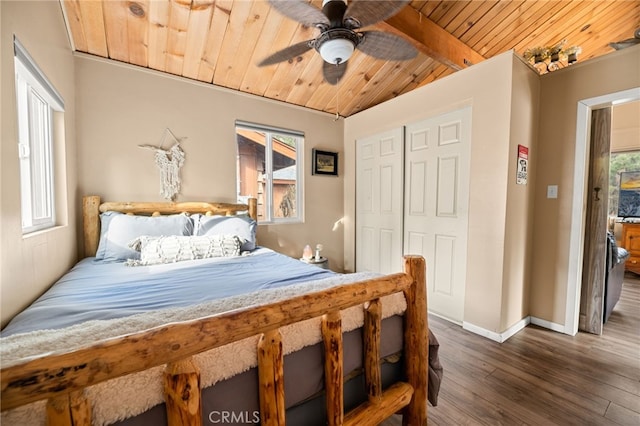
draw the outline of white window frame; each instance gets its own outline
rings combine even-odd
[[[258,224],[304,223],[304,184],[303,180],[304,148],[304,133],[298,131],[251,123],[236,120],[235,127],[236,138],[238,129],[244,129],[257,131],[265,134],[265,179],[266,181],[264,199],[264,217],[259,220]],[[296,211],[297,213],[295,217],[275,217],[274,212],[275,207],[273,200],[273,153],[272,138],[274,134],[293,137],[296,139]],[[246,202],[245,197],[240,197],[240,175],[239,166],[237,166],[236,174],[237,176],[237,188],[238,202]],[[236,149],[238,149],[238,143],[236,139]],[[257,196],[257,194],[252,194],[252,196]]]
[[[53,227],[56,223],[55,207],[54,158],[53,142],[54,128],[53,121],[55,112],[64,112],[64,101],[19,41],[14,36],[14,53],[16,96],[16,106],[18,123],[18,150],[20,166],[20,177],[22,224],[22,233],[26,234]]]

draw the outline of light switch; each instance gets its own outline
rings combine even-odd
[[[549,185],[547,188],[547,198],[550,199],[554,199],[558,198],[558,186],[556,185]]]

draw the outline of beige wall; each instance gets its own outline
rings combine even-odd
[[[529,283],[530,277],[533,224],[534,202],[536,177],[535,168],[538,148],[537,142],[538,111],[540,86],[538,76],[518,56],[513,55],[513,75],[510,118],[509,168],[507,182],[507,204],[506,208],[502,300],[500,330],[505,330],[529,315]],[[518,144],[529,148],[529,157],[527,185],[516,185]]]
[[[467,105],[472,105],[472,126],[467,278],[464,321],[492,332],[502,332],[506,328],[502,319],[504,312],[509,312],[509,318],[520,315],[524,312],[522,299],[503,306],[503,293],[508,293],[509,300],[517,294],[522,295],[526,288],[525,261],[504,252],[518,246],[517,255],[526,250],[530,228],[527,222],[529,204],[520,205],[519,199],[527,199],[531,186],[523,190],[514,187],[514,192],[524,192],[514,201],[508,203],[507,196],[511,194],[510,187],[515,184],[515,154],[513,150],[518,142],[529,146],[534,134],[532,116],[535,108],[527,104],[535,101],[537,77],[532,78],[533,71],[519,61],[515,62],[511,51],[498,56],[348,118],[345,123],[345,156],[348,170],[345,179],[345,268],[350,270],[354,269],[355,237],[354,222],[355,212],[355,140],[378,132],[407,124]],[[526,98],[512,107],[511,102],[514,68],[518,84],[526,85],[516,93]],[[524,126],[523,134],[512,141],[511,114],[518,115],[518,123]],[[504,285],[506,278],[512,280],[517,277],[519,281]],[[517,209],[512,215],[508,210],[512,205]]]
[[[59,2],[42,1],[1,1],[0,5],[1,17],[1,136],[2,140],[1,157],[1,198],[0,233],[1,243],[0,320],[3,325],[16,313],[23,308],[49,287],[51,283],[65,272],[77,260],[76,241],[76,183],[75,111],[74,63]],[[55,145],[56,193],[56,207],[59,226],[54,229],[23,237],[21,230],[19,171],[17,141],[13,47],[13,35],[15,34],[66,102],[62,135],[58,135]]]
[[[138,144],[158,144],[167,126],[179,137],[187,138],[181,145],[187,157],[181,171],[182,189],[177,201],[204,199],[234,202],[236,194],[236,162],[235,119],[305,132],[304,162],[305,224],[267,225],[258,226],[258,243],[294,257],[300,257],[305,244],[324,244],[324,253],[330,260],[330,267],[339,271],[343,268],[343,231],[341,226],[333,226],[343,215],[343,191],[342,162],[339,177],[311,175],[311,148],[342,152],[343,121],[334,122],[333,116],[219,88],[130,66],[79,55],[76,60],[79,156],[79,194],[94,194],[113,200],[161,201],[158,171],[151,151],[138,148]]]
[[[581,218],[572,217],[573,182],[576,147],[577,106],[579,101],[605,95],[640,86],[640,45],[612,53],[608,55],[548,74],[541,77],[540,119],[537,163],[539,167],[536,172],[538,177],[535,193],[533,259],[531,282],[531,315],[555,324],[565,325],[569,263],[569,245],[570,225]],[[553,184],[559,186],[558,199],[546,199],[546,187]]]

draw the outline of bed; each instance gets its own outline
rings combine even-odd
[[[426,425],[429,353],[424,260],[416,255],[404,257],[405,272],[381,277],[370,274],[336,274],[255,245],[256,202],[252,198],[247,205],[203,202],[175,203],[102,203],[98,196],[83,198],[84,243],[86,258],[1,331],[1,421],[6,424],[120,424],[124,425],[147,424],[313,424],[377,424],[399,411],[405,424]],[[177,235],[167,235],[166,229],[178,229]],[[130,232],[139,233],[132,242]]]

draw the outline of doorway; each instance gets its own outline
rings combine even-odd
[[[593,110],[604,107],[629,102],[640,99],[640,87],[619,92],[583,100],[578,103],[578,108],[576,134],[576,148],[574,166],[574,188],[572,202],[572,216],[581,219],[572,221],[570,233],[569,265],[567,278],[568,286],[564,333],[574,335],[578,332],[582,275],[583,248],[585,243],[585,236],[584,232],[586,219],[584,210],[587,194],[586,170],[589,163],[589,147],[591,120],[591,114]]]

